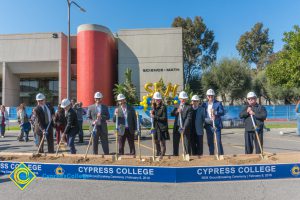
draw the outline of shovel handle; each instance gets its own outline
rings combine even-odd
[[[61,143],[63,139],[62,137],[58,145],[56,152],[56,158],[58,156],[58,152],[60,148]]]
[[[85,160],[87,158],[87,154],[89,150],[91,143],[93,139],[93,133],[96,129],[96,124],[95,124],[91,133],[90,139],[88,144],[84,158]]]
[[[40,149],[43,144],[45,136],[45,134],[43,134],[42,139],[39,145],[37,152],[38,155],[40,150]]]
[[[256,129],[257,128],[254,121],[253,115],[249,115],[251,116],[252,123],[255,131],[255,133],[259,146],[261,153],[262,158],[263,156],[263,151],[260,139],[258,133]]]

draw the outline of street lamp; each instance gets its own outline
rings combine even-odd
[[[74,1],[70,0],[67,0],[68,8],[68,35],[67,52],[67,98],[70,99],[71,89],[71,61],[70,56],[71,58],[70,40],[70,9],[72,4],[73,4],[79,8],[81,12],[86,12],[86,10],[79,5]]]

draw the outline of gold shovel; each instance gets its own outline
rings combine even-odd
[[[179,120],[180,128],[181,140],[183,152],[183,160],[186,161],[190,161],[190,157],[189,154],[186,153],[184,143],[184,132],[182,122],[181,112],[179,112]]]
[[[137,111],[136,110],[137,124],[137,129],[138,143],[139,157],[139,161],[140,161],[144,162],[145,160],[146,159],[142,159],[141,153],[140,142],[141,132],[141,128],[140,124],[139,115]]]
[[[118,142],[118,131],[119,127],[118,122],[118,116],[116,116],[116,123],[115,127],[116,141],[116,151],[115,155],[112,156],[112,160],[114,161],[121,160],[121,157],[118,156],[119,147]]]
[[[251,116],[252,123],[255,130],[255,134],[259,145],[260,151],[261,152],[260,155],[261,158],[267,160],[267,157],[264,155],[263,150],[259,136],[257,129],[257,127],[254,120],[253,115],[249,115]]]

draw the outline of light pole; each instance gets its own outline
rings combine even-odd
[[[68,35],[67,52],[67,98],[70,99],[71,89],[71,55],[70,40],[71,42],[70,35],[70,9],[72,4],[73,4],[79,8],[81,12],[86,12],[86,10],[79,5],[74,1],[70,0],[67,0],[68,8]]]

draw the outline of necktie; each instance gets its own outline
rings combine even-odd
[[[45,123],[48,124],[49,122],[48,112],[47,111],[46,106],[44,106],[43,111],[44,109],[45,119]]]

